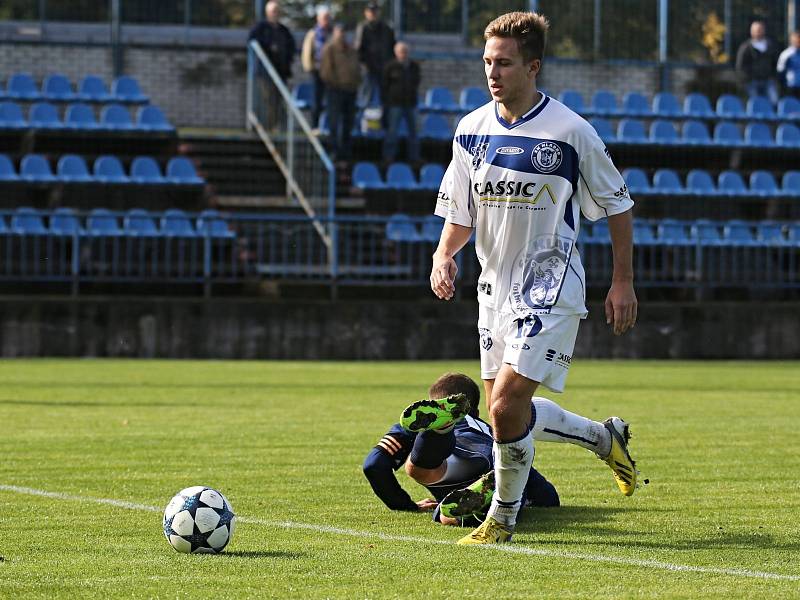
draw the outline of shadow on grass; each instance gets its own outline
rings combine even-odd
[[[265,558],[295,560],[306,557],[306,553],[298,552],[272,551],[226,551],[217,556],[227,557],[244,558],[252,559]]]

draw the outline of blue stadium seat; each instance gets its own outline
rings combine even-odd
[[[32,77],[27,73],[16,73],[9,78],[7,84],[6,97],[12,100],[16,100],[37,101],[42,99],[42,95],[38,89]]]
[[[53,174],[49,162],[43,155],[37,154],[30,154],[23,157],[21,162],[20,171],[21,178],[27,181],[35,183],[51,183],[58,180]]]
[[[682,127],[682,141],[684,144],[699,145],[711,144],[711,138],[709,134],[708,129],[704,123],[694,120],[687,120]]]
[[[376,165],[371,162],[359,162],[354,165],[352,173],[352,182],[355,187],[363,189],[385,189],[386,186]]]
[[[490,101],[490,96],[484,87],[466,87],[461,90],[459,100],[459,105],[462,111],[470,112],[476,109]]]
[[[411,168],[407,163],[397,162],[389,165],[386,178],[387,187],[394,189],[409,190],[414,190],[419,188],[416,178]]]
[[[427,110],[434,112],[458,112],[461,110],[459,104],[456,103],[449,89],[445,87],[433,87],[428,89],[425,95],[425,100],[424,105]]]
[[[558,98],[559,101],[575,112],[581,114],[585,114],[588,113],[584,104],[583,97],[581,93],[575,90],[568,89],[561,92]]]
[[[4,236],[10,233],[11,233],[11,231],[7,225],[5,219],[1,214],[0,217],[0,236]]]
[[[617,107],[616,98],[612,93],[606,90],[599,90],[593,94],[591,105],[591,113],[597,116],[615,116],[619,114],[619,111]]]
[[[649,141],[642,121],[627,119],[621,119],[618,125],[617,134],[618,141],[624,143],[646,143]]]
[[[796,147],[800,146],[800,128],[793,124],[789,123],[782,123],[777,127],[776,136],[776,143],[778,146],[789,147]]]
[[[717,99],[716,110],[717,116],[721,118],[732,119],[740,119],[746,116],[744,108],[740,99],[736,96],[729,94],[723,94]]]
[[[781,186],[782,191],[785,195],[796,196],[800,196],[800,171],[795,170],[791,170],[784,173]]]
[[[236,234],[228,228],[228,223],[220,215],[216,210],[210,209],[202,211],[198,217],[197,222],[197,231],[198,235],[214,238],[223,238],[227,239],[234,238]]]
[[[44,129],[62,129],[64,125],[60,118],[56,107],[52,104],[44,102],[38,102],[31,105],[28,121],[30,127]]]
[[[664,219],[657,225],[657,234],[658,240],[662,243],[673,245],[687,245],[692,243],[687,234],[685,223],[672,219]]]
[[[714,128],[714,143],[721,146],[739,146],[743,144],[740,130],[736,125],[730,122],[719,122]]]
[[[596,131],[598,135],[603,141],[608,142],[616,140],[616,135],[609,120],[598,118],[591,118],[589,121]]]
[[[677,99],[672,93],[666,92],[660,92],[654,95],[653,102],[652,111],[656,116],[665,117],[679,117],[683,115],[683,111],[680,104]]]
[[[23,115],[22,110],[19,104],[12,102],[0,102],[0,129],[24,129],[28,127],[28,124]]]
[[[660,144],[668,144],[670,145],[679,143],[680,139],[677,130],[672,122],[663,120],[654,120],[650,126],[650,140],[655,143]]]
[[[292,97],[296,107],[302,110],[307,110],[312,108],[314,101],[314,88],[312,82],[301,82],[292,89]]]
[[[778,103],[778,108],[777,113],[778,117],[783,119],[792,118],[796,119],[800,118],[800,99],[789,96],[780,99]]]
[[[44,79],[42,87],[43,96],[46,100],[68,102],[76,100],[77,96],[69,79],[63,74],[56,73],[49,75]]]
[[[140,107],[137,111],[136,122],[136,128],[148,131],[165,132],[171,132],[175,131],[174,126],[170,124],[161,110],[156,105],[148,105]]]
[[[791,223],[787,225],[787,240],[789,244],[800,247],[800,221],[795,223]]]
[[[594,243],[609,244],[610,242],[610,233],[609,233],[607,221],[603,220],[601,221],[597,221],[592,224],[591,233],[588,240]]]
[[[633,233],[634,243],[638,245],[640,244],[649,245],[657,244],[658,240],[655,235],[652,226],[645,222],[639,220],[635,220],[633,226]]]
[[[744,246],[759,245],[751,224],[744,221],[733,220],[727,222],[724,226],[723,231],[725,240],[733,245]]]
[[[422,241],[421,236],[416,227],[409,216],[402,214],[393,214],[386,223],[386,239],[398,242],[415,242]]]
[[[149,103],[149,97],[142,93],[138,82],[135,78],[128,76],[120,76],[113,81],[111,91],[116,101],[127,103],[144,104]]]
[[[123,230],[119,226],[117,219],[108,209],[101,208],[97,208],[91,210],[87,219],[86,227],[88,235],[98,237],[111,237],[120,236],[124,234]]]
[[[671,169],[659,169],[654,173],[653,182],[653,190],[662,194],[682,194],[686,191],[681,182],[679,177],[675,171]]]
[[[78,99],[85,102],[94,102],[103,103],[110,102],[115,99],[109,92],[104,82],[100,77],[93,75],[88,75],[80,81],[77,96]]]
[[[684,98],[683,112],[687,117],[698,118],[714,118],[717,116],[707,96],[700,93],[690,93]]]
[[[197,232],[184,211],[177,209],[167,209],[164,213],[161,219],[161,231],[163,235],[175,237],[185,237],[189,238],[197,236]]]
[[[10,159],[6,154],[0,154],[0,181],[10,182],[11,181],[19,181],[20,178],[16,171],[14,165]]]
[[[58,207],[50,217],[49,225],[50,233],[59,236],[66,236],[83,235],[84,231],[81,226],[80,221],[73,208],[64,207]]]
[[[444,174],[444,168],[442,165],[434,163],[430,163],[422,166],[420,173],[419,189],[438,190],[441,184]]]
[[[145,156],[138,156],[133,159],[130,169],[130,177],[132,182],[142,184],[163,184],[168,182],[162,174],[160,167],[153,157]]]
[[[130,181],[129,177],[126,175],[121,163],[117,157],[113,156],[100,156],[94,161],[93,170],[95,180],[104,183],[117,183],[115,184],[127,183]]]
[[[636,92],[629,92],[624,95],[623,100],[622,113],[627,116],[640,117],[645,117],[652,116],[652,112],[650,108],[650,103],[643,94]]]
[[[180,156],[169,159],[167,164],[166,173],[166,178],[172,183],[186,185],[201,185],[205,184],[205,180],[198,176],[193,164],[188,158]]]
[[[444,219],[435,215],[429,215],[423,220],[421,231],[421,240],[429,242],[437,242],[439,241],[444,224]]]
[[[785,226],[781,223],[770,221],[763,221],[756,224],[757,230],[757,237],[760,242],[767,245],[776,246],[786,245],[788,241],[785,234]]]
[[[100,120],[101,125],[104,129],[117,130],[130,130],[135,129],[128,109],[119,104],[110,104],[103,107]]]
[[[762,170],[756,170],[751,173],[749,180],[750,188],[751,192],[761,196],[769,197],[772,196],[779,195],[780,193],[778,186],[774,177],[770,172]]]
[[[638,168],[626,168],[622,174],[631,194],[640,193],[651,193],[652,189],[647,176],[643,170]]]
[[[92,182],[93,178],[90,174],[83,158],[77,155],[69,154],[63,156],[58,160],[57,167],[57,174],[59,179],[64,182],[73,183],[85,183]]]
[[[691,237],[703,245],[709,246],[717,246],[725,244],[718,223],[705,219],[699,219],[692,224],[690,231]]]
[[[433,113],[425,116],[422,125],[422,129],[420,135],[421,138],[438,140],[449,140],[453,138],[453,133],[447,120],[444,116],[440,114]]]
[[[707,197],[717,195],[716,186],[712,177],[707,171],[699,169],[692,169],[687,175],[686,185],[687,191],[692,194]]]
[[[88,104],[82,103],[77,103],[68,105],[65,112],[64,124],[66,128],[80,130],[95,130],[100,127],[95,118],[94,110]]]
[[[745,143],[750,146],[767,147],[774,145],[770,129],[765,123],[748,123],[745,128]]]
[[[775,111],[770,100],[764,97],[757,96],[748,99],[746,106],[746,113],[747,117],[751,118],[772,120],[776,118]]]
[[[36,209],[29,207],[19,207],[12,216],[11,221],[11,229],[13,233],[20,235],[45,235],[48,233],[41,214]]]
[[[328,117],[327,110],[321,110],[319,117],[318,122],[316,126],[319,130],[323,136],[330,136],[330,131],[328,121]]]
[[[735,171],[722,171],[718,177],[718,190],[721,195],[747,195],[749,193],[740,174]]]
[[[123,219],[123,227],[127,235],[139,237],[159,237],[161,234],[157,227],[154,219],[149,212],[143,209],[129,209],[126,213]]]

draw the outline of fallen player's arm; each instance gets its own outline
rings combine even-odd
[[[383,448],[378,446],[372,449],[366,458],[363,465],[363,471],[369,482],[374,492],[390,510],[420,511],[420,507],[413,501],[409,495],[400,485],[395,476],[395,459]]]

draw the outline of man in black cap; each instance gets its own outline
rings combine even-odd
[[[356,31],[355,46],[358,52],[360,61],[367,68],[367,75],[361,93],[361,104],[366,105],[372,105],[379,104],[381,100],[381,81],[384,67],[393,57],[393,51],[395,43],[395,35],[393,29],[380,19],[380,6],[375,2],[369,2],[364,11],[365,21],[359,24]]]

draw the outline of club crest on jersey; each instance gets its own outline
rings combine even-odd
[[[545,141],[539,143],[533,148],[532,155],[532,163],[538,170],[544,173],[549,173],[555,171],[560,165],[562,161],[562,149],[554,142]]]
[[[521,251],[514,262],[511,283],[511,298],[512,306],[518,314],[526,314],[532,309],[539,309],[551,306],[556,302],[562,281],[567,271],[571,244],[569,239],[561,236],[545,235],[536,238],[529,243],[528,247]]]
[[[478,170],[485,160],[489,144],[488,142],[481,142],[471,147],[469,151],[472,156],[472,166],[473,170]]]

